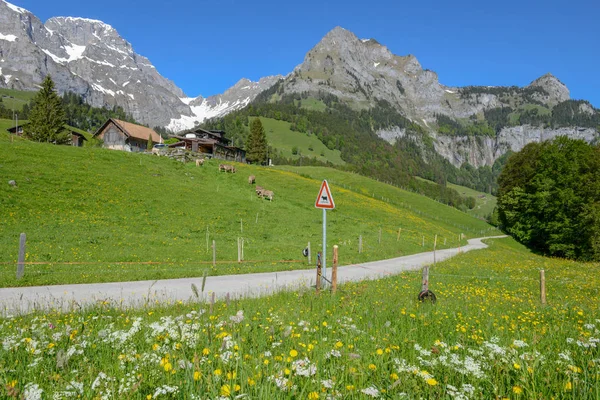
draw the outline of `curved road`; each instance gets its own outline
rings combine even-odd
[[[78,284],[7,288],[0,289],[0,315],[11,315],[27,313],[36,310],[60,309],[66,311],[106,301],[128,307],[142,306],[159,301],[185,301],[194,299],[192,283],[200,290],[202,283],[202,277],[151,281],[139,281],[91,284]],[[291,290],[315,285],[315,268],[305,270],[300,270],[237,275],[211,276],[206,279],[204,298],[214,293],[216,298],[225,298],[228,294],[232,298],[263,296],[281,290]],[[417,270],[423,266],[434,262],[434,252],[426,252],[396,258],[340,267],[338,269],[338,283],[379,278],[400,273],[404,271]],[[436,260],[441,261],[467,251],[482,249],[489,247],[481,241],[485,239],[502,238],[507,236],[495,236],[467,240],[469,244],[461,248],[455,248],[436,251]]]

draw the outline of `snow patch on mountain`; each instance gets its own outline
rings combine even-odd
[[[81,46],[73,44],[67,46],[64,46],[65,50],[69,56],[68,62],[74,61],[83,58],[83,53],[86,49],[86,46]]]
[[[4,2],[9,8],[18,13],[22,14],[29,13],[29,11],[25,9],[12,4],[8,2],[4,1]]]
[[[8,41],[13,42],[18,38],[14,35],[8,34],[10,35],[5,35],[1,33],[0,34],[0,40],[4,40]]]

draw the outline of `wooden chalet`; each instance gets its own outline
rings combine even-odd
[[[94,137],[103,140],[103,147],[111,149],[133,152],[143,152],[147,150],[147,144],[150,137],[153,144],[160,143],[161,141],[160,135],[153,130],[147,127],[127,122],[112,118],[110,118],[95,132]]]
[[[240,148],[230,145],[231,140],[225,137],[225,132],[218,130],[207,130],[200,128],[196,128],[172,136],[180,141],[176,143],[168,146],[173,147],[183,147],[187,150],[204,154],[205,156],[229,161],[246,162],[246,152]]]
[[[69,132],[71,136],[70,145],[77,147],[82,147],[84,141],[87,141],[87,139],[82,133],[74,131],[70,126],[64,126]],[[26,124],[14,126],[7,129],[8,132],[17,136],[23,136],[23,128],[29,124],[25,123]]]

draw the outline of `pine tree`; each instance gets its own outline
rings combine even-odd
[[[149,133],[147,144],[147,150],[150,151],[152,150],[153,144],[152,137]]]
[[[262,164],[266,162],[267,154],[267,141],[264,128],[259,118],[255,118],[251,123],[250,128],[250,134],[247,143],[247,151],[246,158],[248,162]]]
[[[34,141],[43,142],[49,142],[57,144],[64,144],[69,142],[70,138],[68,132],[65,128],[66,120],[66,115],[60,98],[55,91],[54,83],[49,75],[47,75],[40,90],[35,96],[32,102],[33,106],[29,114],[29,124],[24,127],[24,135]]]

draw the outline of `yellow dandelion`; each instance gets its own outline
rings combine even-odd
[[[168,372],[172,371],[173,367],[172,369],[172,365],[169,361],[165,362],[163,367],[165,371],[166,372]]]
[[[323,321],[322,325],[323,327],[327,327],[328,325],[326,321]]]
[[[377,355],[383,355],[383,353],[384,353],[382,349],[377,349],[376,352]]]
[[[399,377],[396,373],[392,373],[390,376],[390,380],[391,379],[395,381],[399,379]]]
[[[519,386],[513,386],[512,390],[515,394],[519,395],[523,393],[523,389]]]
[[[572,389],[572,384],[570,381],[565,384],[564,389],[567,391],[571,391]]]
[[[159,344],[155,343],[154,343],[152,347],[153,352],[154,351],[157,351],[159,348]]]
[[[263,362],[264,365],[268,365],[269,364],[269,360],[267,359],[266,358]]]
[[[310,392],[308,396],[308,399],[311,400],[315,400],[319,399],[319,394],[316,392]]]
[[[339,342],[336,342],[335,346],[336,348],[340,348],[343,347],[343,343],[341,341],[337,341]]]
[[[199,371],[195,371],[193,375],[194,382],[195,381],[196,381],[200,380],[201,374]]]
[[[229,397],[231,393],[231,390],[229,385],[223,385],[220,390],[220,395],[222,396]]]
[[[355,389],[354,385],[347,385],[346,388],[346,390],[351,391]]]
[[[210,354],[210,350],[208,348],[204,348],[202,352],[203,355],[206,356]]]
[[[437,380],[433,378],[430,378],[426,380],[426,383],[431,386],[434,386],[438,384]]]
[[[296,350],[292,349],[293,350],[290,350],[289,354],[291,357],[295,357],[299,354],[298,353]]]
[[[237,392],[241,390],[241,386],[238,384],[237,383],[234,387],[234,391],[235,391]]]
[[[254,386],[256,384],[255,380],[254,380],[251,378],[247,378],[247,384],[250,386]]]
[[[214,375],[218,376],[222,375],[222,373],[221,369],[215,369],[213,373],[214,373]]]
[[[378,368],[373,364],[369,364],[368,368],[370,369],[368,370],[374,371]]]
[[[146,397],[147,400],[151,400],[152,398],[152,394],[148,394]]]
[[[520,364],[516,363],[515,364],[514,362],[513,367],[518,370],[519,369],[521,368]]]

